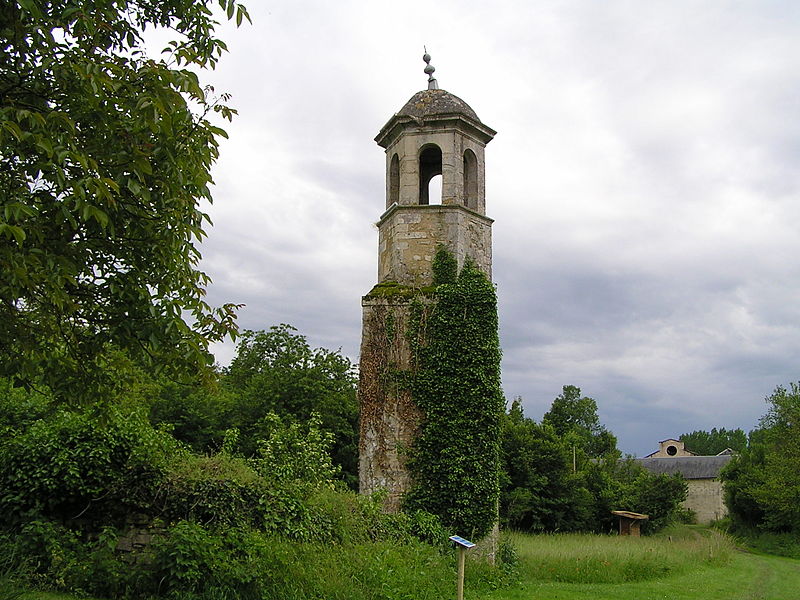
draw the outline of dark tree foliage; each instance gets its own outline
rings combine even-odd
[[[221,385],[197,385],[189,386],[161,379],[158,391],[150,401],[149,419],[156,426],[167,425],[174,437],[190,446],[197,453],[211,453],[219,451],[222,446],[226,431],[237,426],[236,411],[238,397],[235,392]]]
[[[520,399],[515,399],[503,420],[501,447],[502,464],[500,506],[503,523],[511,528],[529,531],[573,531],[591,529],[590,519],[592,500],[582,483],[580,476],[573,472],[571,451],[548,423],[538,424],[531,419],[524,417]]]
[[[698,430],[690,433],[682,434],[679,439],[684,442],[686,449],[697,455],[704,456],[714,456],[728,449],[738,452],[745,450],[747,446],[747,436],[745,432],[739,428],[731,430],[712,428],[711,431]]]
[[[227,119],[234,113],[200,85],[195,69],[213,68],[226,45],[214,36],[213,4],[240,23],[248,14],[235,0],[15,0],[0,3],[0,373],[27,384],[43,379],[57,394],[70,400],[98,395],[113,376],[104,352],[111,343],[142,363],[191,371],[211,364],[208,343],[235,331],[232,305],[213,310],[203,299],[209,278],[197,268],[200,256],[196,244],[209,217],[201,211],[201,202],[210,201],[210,169],[218,154],[218,137],[225,134],[207,118],[215,111]],[[175,36],[165,54],[149,58],[141,35],[145,28],[168,28]]]
[[[617,438],[600,423],[597,404],[595,400],[589,397],[581,397],[581,388],[571,385],[564,385],[561,393],[553,402],[550,409],[543,417],[543,422],[551,425],[557,434],[582,450],[588,457],[597,458],[616,450]]]
[[[765,481],[765,472],[766,448],[762,441],[757,441],[758,435],[754,436],[752,431],[747,449],[736,455],[721,473],[720,477],[724,483],[725,503],[728,509],[731,520],[735,528],[747,529],[759,526],[765,522],[766,508],[759,500],[759,491],[763,488]]]
[[[768,411],[759,421],[759,429],[751,433],[747,450],[736,456],[721,474],[726,483],[726,499],[732,518],[736,524],[744,526],[755,526],[769,531],[799,533],[800,529],[800,429],[800,383],[791,383],[789,387],[778,386],[766,400],[769,405]]]
[[[356,379],[353,364],[340,352],[310,347],[306,338],[289,325],[272,326],[268,331],[244,331],[238,346],[236,356],[228,368],[224,370],[223,384],[235,397],[228,409],[230,413],[229,422],[241,430],[241,450],[248,455],[256,452],[258,440],[264,435],[264,418],[269,412],[307,422],[314,412],[320,416],[322,430],[332,433],[335,437],[332,451],[334,463],[340,466],[349,484],[355,488],[357,481],[358,442],[356,388]]]
[[[530,531],[589,531],[607,533],[617,528],[616,518],[611,515],[611,510],[628,510],[647,514],[651,517],[643,528],[644,533],[654,533],[674,520],[688,490],[682,477],[651,474],[632,460],[621,460],[615,446],[607,450],[601,458],[588,458],[584,452],[575,448],[574,429],[565,428],[566,434],[559,435],[551,423],[544,421],[540,424],[524,417],[520,399],[516,399],[503,420],[502,447],[503,472],[501,476],[501,519],[508,526]]]

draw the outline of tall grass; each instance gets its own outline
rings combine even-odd
[[[507,534],[510,541],[516,546],[520,561],[519,567],[521,579],[529,581],[579,583],[619,583],[643,581],[686,572],[703,565],[722,565],[730,560],[733,546],[727,537],[717,532],[700,533],[696,530],[680,529],[657,536],[642,538],[577,534],[528,535],[515,533]]]
[[[456,556],[454,551],[442,552],[424,543],[375,542],[341,545],[323,545],[290,543],[276,540],[268,557],[254,566],[269,574],[264,578],[263,597],[290,600],[322,599],[329,600],[365,600],[369,599],[404,600],[437,600],[454,596],[456,584]],[[497,586],[502,578],[500,570],[476,559],[467,566],[467,589],[486,591]]]
[[[795,533],[779,533],[760,530],[755,527],[747,527],[739,525],[734,527],[728,518],[715,523],[713,527],[732,535],[738,545],[756,553],[780,556],[796,559],[800,559],[800,537]]]

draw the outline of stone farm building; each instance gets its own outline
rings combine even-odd
[[[719,478],[720,471],[733,458],[730,449],[715,456],[698,456],[686,450],[682,441],[673,439],[660,441],[658,451],[636,461],[650,472],[671,475],[680,473],[688,483],[688,495],[682,506],[696,513],[697,523],[706,524],[723,517],[727,515],[727,509],[724,503],[724,492],[722,482]]]

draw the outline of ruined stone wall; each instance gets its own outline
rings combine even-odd
[[[154,520],[147,515],[141,514],[128,515],[124,532],[118,539],[115,550],[126,563],[148,562],[151,556],[147,551],[154,540],[165,535],[166,529],[164,523],[159,520]]]
[[[359,483],[361,493],[369,494],[384,488],[389,493],[384,505],[385,510],[396,512],[400,508],[403,494],[410,488],[410,478],[406,465],[407,451],[415,438],[421,415],[412,398],[406,382],[411,364],[411,348],[407,336],[412,300],[398,296],[383,298],[365,297],[362,302],[363,316],[358,396],[360,408]]]
[[[687,479],[688,489],[687,499],[683,503],[683,507],[690,509],[696,513],[698,523],[703,524],[725,517],[728,513],[727,508],[724,503],[724,493],[722,481],[716,479]]]
[[[491,233],[492,220],[462,206],[396,206],[389,209],[378,224],[379,234],[378,282],[395,281],[405,284],[422,287],[432,285],[431,265],[438,243],[445,243],[456,258],[460,268],[469,255],[491,281],[492,246]]]

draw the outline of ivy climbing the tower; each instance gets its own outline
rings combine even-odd
[[[408,333],[415,359],[412,395],[423,416],[418,435],[410,452],[409,463],[414,483],[406,498],[406,505],[411,508],[420,508],[439,515],[445,525],[460,535],[480,540],[490,532],[497,518],[500,422],[504,401],[500,385],[500,351],[498,335],[497,303],[495,289],[484,273],[468,258],[458,275],[456,259],[443,247],[439,247],[433,264],[436,302],[426,306],[421,303],[414,305]]]

